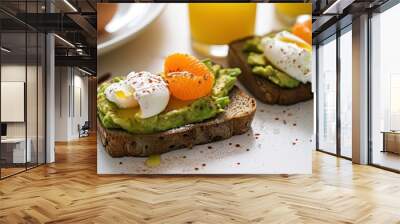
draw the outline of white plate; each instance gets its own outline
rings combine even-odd
[[[105,28],[109,33],[98,37],[97,44],[97,54],[100,55],[105,53],[125,43],[134,37],[142,31],[146,27],[152,23],[160,14],[165,7],[165,3],[162,4],[158,3],[137,3],[133,4],[129,3],[119,3],[118,6],[117,11],[112,20],[107,24]]]

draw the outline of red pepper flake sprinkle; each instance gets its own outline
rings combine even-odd
[[[294,143],[293,141],[292,145],[296,145],[295,141]]]
[[[208,146],[208,149],[212,149],[212,146]]]
[[[232,145],[232,143],[229,143],[229,145]]]
[[[204,163],[201,165],[204,167],[207,165]]]
[[[279,120],[278,116],[277,118],[276,116],[275,120]]]
[[[188,157],[184,156],[182,158],[184,159]]]
[[[250,151],[250,149],[246,149],[246,151]]]
[[[260,134],[259,133],[255,133],[255,136],[259,136]]]
[[[196,171],[200,169],[196,167],[197,168],[194,168]]]
[[[295,123],[293,123],[293,126],[297,126],[297,124]]]
[[[240,147],[240,144],[237,144],[234,146],[239,147]]]
[[[237,165],[240,165],[240,162],[237,162]]]

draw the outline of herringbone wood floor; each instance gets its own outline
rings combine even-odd
[[[314,172],[312,175],[236,176],[96,176],[96,147],[95,138],[91,137],[78,142],[57,145],[56,156],[57,160],[55,164],[40,167],[7,179],[0,181],[0,223],[175,223],[375,223],[400,223],[400,175],[372,167],[353,165],[348,161],[321,153],[314,153]]]

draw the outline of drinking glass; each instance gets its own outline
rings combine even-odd
[[[312,3],[275,3],[275,7],[278,18],[283,22],[287,24],[293,24],[296,20],[297,16],[305,14],[310,15],[312,12]]]
[[[228,53],[228,45],[231,41],[254,34],[256,14],[256,3],[189,3],[188,5],[192,46],[195,50],[205,55],[213,57],[225,57]]]

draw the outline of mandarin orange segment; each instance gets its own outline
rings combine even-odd
[[[164,64],[164,78],[168,83],[171,94],[175,97],[181,100],[193,100],[208,95],[211,91],[214,81],[214,76],[210,70],[206,66],[193,56],[182,54],[177,53],[167,57]]]
[[[297,35],[311,45],[312,43],[312,23],[311,18],[309,18],[306,20],[301,22],[297,22],[292,28],[292,30],[293,34]]]
[[[199,76],[201,75],[210,73],[209,69],[202,63],[196,58],[190,55],[178,53],[174,53],[176,54],[169,55],[165,60],[164,66],[165,74],[167,74],[171,72],[177,72],[186,71],[191,73],[194,75]]]
[[[172,95],[178,99],[183,100],[193,100],[205,96],[209,94],[212,88],[213,82],[212,76],[206,75],[208,76],[196,76],[186,72],[177,72],[173,73],[168,73],[165,77],[168,83],[169,89]]]

